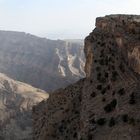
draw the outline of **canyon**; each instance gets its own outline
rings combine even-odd
[[[140,140],[140,68],[140,15],[108,15],[110,16],[100,17],[96,19],[96,27],[85,39],[84,49],[86,60],[85,69],[86,77],[73,84],[72,84],[65,88],[57,90],[49,95],[49,99],[40,103],[33,108],[33,132],[34,140]]]
[[[83,50],[83,40],[52,40],[44,38],[37,37],[37,36],[22,32],[8,31],[0,31],[0,72],[3,73],[16,80],[27,83],[33,86],[44,90],[48,92],[54,91],[56,89],[63,87],[65,87],[70,84],[75,82],[84,77],[85,77],[84,67],[85,63],[85,58]]]

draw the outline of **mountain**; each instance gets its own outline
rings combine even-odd
[[[69,84],[74,82],[85,76],[84,70],[83,70],[85,62],[85,59],[83,49],[83,45],[82,40],[69,40],[65,41],[59,40],[51,40],[43,38],[39,38],[39,37],[21,32],[5,31],[0,31],[0,72],[4,73],[14,79],[20,81],[30,84],[38,88],[48,91],[52,91],[59,88],[64,87]]]
[[[44,91],[39,89],[37,89],[27,84],[20,82],[14,80],[1,73],[0,74],[0,140],[31,140],[32,138],[32,111],[32,107],[43,100],[47,99],[48,98],[48,94]]]
[[[85,44],[84,48],[86,57],[86,64],[85,66],[86,78],[82,79],[75,83],[63,89],[58,90],[52,93],[47,101],[48,102],[41,102],[40,104],[33,108],[34,126],[34,139],[37,140],[140,140],[140,77],[139,73],[140,59],[139,55],[140,53],[140,15],[108,15],[110,16],[101,17],[96,19],[96,27],[85,40]]]

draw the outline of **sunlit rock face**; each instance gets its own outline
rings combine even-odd
[[[83,49],[83,41],[81,40],[64,40],[66,41],[58,40],[51,40],[43,38],[40,38],[32,35],[19,32],[1,31],[0,32],[0,72],[4,73],[13,78],[14,79],[27,83],[28,83],[38,88],[48,91],[52,91],[59,88],[64,87],[70,84],[75,82],[81,78],[85,76],[84,70],[84,66],[85,60]]]
[[[49,97],[47,93],[45,91],[38,89],[35,88],[27,84],[20,82],[14,80],[10,78],[5,75],[0,73],[0,140],[32,140],[32,125],[33,127],[32,120],[32,107],[37,104],[43,100],[45,100]]]
[[[139,64],[140,28],[140,16],[130,15],[110,15],[103,17],[97,18],[96,23],[96,27],[93,31],[85,40],[85,45],[84,47],[86,59],[85,71],[86,73],[86,78],[82,79],[76,83],[69,86],[67,88],[58,90],[51,94],[47,102],[42,102],[33,109],[34,125],[34,131],[33,135],[35,140],[105,140],[140,140],[140,87]]]

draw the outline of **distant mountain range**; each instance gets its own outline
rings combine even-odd
[[[85,59],[83,51],[83,40],[50,40],[45,38],[41,38],[33,35],[22,32],[4,31],[0,31],[0,72],[7,74],[7,75],[16,80],[18,80],[32,85],[38,88],[48,91],[52,91],[59,88],[64,87],[70,84],[75,82],[81,78],[85,77],[84,69]]]

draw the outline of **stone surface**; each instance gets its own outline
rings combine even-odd
[[[36,36],[20,32],[2,31],[0,31],[0,72],[7,74],[7,75],[16,80],[24,82],[30,84],[35,87],[48,91],[52,91],[59,88],[64,87],[76,81],[85,76],[84,70],[84,66],[85,60],[83,49],[83,41],[81,40],[64,40],[66,41],[58,40],[51,40],[43,38],[40,38]]]
[[[44,91],[39,89],[37,89],[27,84],[20,82],[14,80],[10,78],[5,75],[0,73],[0,140],[31,140],[32,138],[32,111],[31,111],[33,106],[42,101],[48,98],[48,94]]]
[[[86,58],[85,73],[86,71],[86,78],[82,79],[76,83],[64,89],[61,89],[51,94],[49,98],[46,102],[42,102],[33,109],[34,125],[34,131],[33,135],[35,140],[140,140],[140,93],[139,58],[140,36],[140,16],[130,15],[110,15],[96,19],[96,27],[90,35],[85,40],[85,47],[84,47]]]

